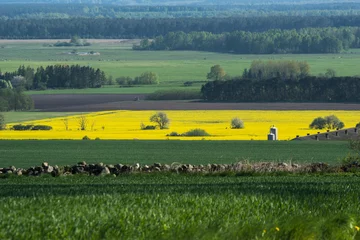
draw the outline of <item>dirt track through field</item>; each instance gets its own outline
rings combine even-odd
[[[88,112],[114,110],[360,110],[360,104],[325,103],[214,103],[190,101],[144,101],[146,95],[138,94],[88,94],[84,95],[76,94],[57,94],[53,95],[33,95],[32,97],[35,103],[35,108],[40,111],[63,112]],[[134,101],[135,98],[139,98],[139,101]]]

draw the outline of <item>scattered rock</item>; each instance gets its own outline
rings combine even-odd
[[[45,169],[46,174],[47,173],[49,173],[53,172],[54,168],[55,167],[49,166]]]
[[[104,167],[100,174],[101,175],[109,175],[110,173],[110,171],[108,167]]]
[[[216,164],[198,165],[174,163],[170,165],[166,164],[155,163],[152,165],[144,165],[142,166],[138,163],[131,165],[116,164],[116,165],[109,164],[105,165],[103,163],[93,164],[87,164],[83,161],[71,166],[72,165],[66,165],[62,167],[56,166],[51,166],[46,162],[42,163],[41,166],[33,166],[27,169],[16,168],[15,166],[11,166],[8,168],[0,168],[0,174],[12,174],[30,176],[38,176],[44,174],[50,174],[55,177],[58,176],[65,176],[75,174],[83,174],[99,176],[100,175],[111,175],[116,176],[123,173],[142,172],[161,172],[192,173],[213,173],[229,171],[230,172],[251,172],[268,173],[281,171],[282,172],[344,172],[353,171],[354,167],[360,170],[360,165],[358,162],[346,165],[338,166],[330,166],[325,163],[314,163],[306,165],[301,165],[293,163],[289,164],[285,163],[264,162],[250,163],[246,161],[229,164]]]
[[[138,171],[140,169],[140,165],[141,164],[138,163],[134,164],[133,169],[133,170]]]
[[[159,163],[154,163],[154,165],[152,166],[156,167],[161,168],[162,165]]]

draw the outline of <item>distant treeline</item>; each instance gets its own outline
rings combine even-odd
[[[353,15],[351,16],[305,16],[301,17],[295,16],[244,17],[216,18],[178,18],[172,19],[168,18],[152,19],[126,19],[118,18],[114,19],[106,18],[82,18],[60,19],[30,19],[0,20],[0,38],[26,39],[46,38],[44,39],[57,38],[69,38],[72,36],[77,35],[82,38],[152,38],[172,32],[182,31],[186,33],[203,31],[215,34],[221,34],[227,32],[243,31],[256,32],[268,31],[270,29],[283,29],[320,28],[350,26],[356,27],[360,26],[360,16]]]
[[[105,73],[99,69],[95,69],[91,67],[87,66],[73,65],[50,65],[45,68],[41,66],[42,67],[37,68],[36,70],[30,67],[20,66],[17,71],[11,72],[6,72],[0,75],[0,79],[3,79],[11,82],[11,85],[15,88],[19,87],[23,87],[27,89],[37,89],[41,90],[49,88],[98,88],[102,86],[106,80]]]
[[[360,102],[360,97],[359,93],[360,89],[360,77],[332,77],[332,78],[308,76],[297,81],[291,80],[286,80],[276,77],[271,79],[257,80],[238,78],[226,81],[211,81],[202,86],[201,92],[204,100],[211,101],[249,102]]]
[[[276,15],[289,16],[293,15],[300,16],[314,16],[347,15],[360,13],[360,3],[350,2],[341,3],[335,2],[330,3],[284,4],[262,4],[224,5],[203,5],[199,6],[195,5],[169,6],[132,6],[99,4],[66,4],[60,3],[55,5],[47,3],[35,4],[3,4],[0,9],[0,19],[21,19],[38,18],[42,19],[47,18],[61,18],[84,17],[90,18],[94,17],[111,18],[117,18],[121,17],[126,18],[162,18],[167,17],[171,18],[186,17],[211,17],[254,16],[263,16]]]
[[[238,31],[230,33],[214,34],[207,32],[193,32],[189,33],[179,32],[172,32],[165,35],[157,37],[152,42],[147,39],[141,41],[139,46],[133,46],[137,50],[193,50],[236,53],[243,54],[261,54],[284,53],[338,53],[345,49],[360,47],[360,28],[351,27],[343,28],[309,28],[297,30],[271,30],[264,32],[250,32]]]

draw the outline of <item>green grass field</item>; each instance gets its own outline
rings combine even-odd
[[[355,175],[314,176],[310,175],[273,177],[262,176],[256,177],[225,177],[190,175],[160,174],[151,174],[129,175],[125,174],[118,177],[100,177],[78,176],[53,178],[48,176],[38,177],[20,177],[0,178],[0,239],[7,239],[205,239],[334,239],[360,239],[359,227],[360,223],[360,207],[359,203],[360,178]]]
[[[244,160],[257,161],[293,162],[298,163],[323,162],[334,164],[340,163],[341,159],[347,155],[350,151],[346,142],[281,141],[277,142],[259,141],[181,141],[177,140],[155,141],[109,141],[105,140],[95,141],[55,140],[45,141],[37,140],[29,141],[25,140],[19,141],[14,140],[6,141],[0,141],[0,159],[1,167],[6,167],[12,165],[19,167],[26,167],[38,165],[45,161],[50,163],[59,165],[74,164],[80,161],[86,161],[90,163],[102,162],[111,164],[120,163],[127,163],[132,164],[136,163],[147,164],[151,164],[155,162],[166,163],[170,164],[174,162],[197,164],[220,163],[232,163]]]
[[[66,116],[81,114],[82,113],[70,112],[72,113],[60,112],[35,112],[37,111],[31,112],[16,112],[12,111],[10,112],[4,112],[0,113],[3,114],[5,119],[5,123],[10,123],[28,121],[37,120],[47,118],[52,118]]]
[[[307,61],[311,67],[311,73],[315,75],[323,73],[329,68],[334,69],[339,76],[344,75],[348,76],[359,75],[360,71],[357,65],[360,59],[360,53],[356,50],[350,50],[351,52],[339,54],[298,54],[276,55],[240,55],[216,53],[191,51],[134,51],[130,49],[131,45],[128,43],[94,43],[93,46],[76,48],[78,52],[87,52],[91,51],[100,52],[101,56],[78,56],[65,54],[63,53],[70,52],[75,48],[59,47],[44,47],[42,43],[37,42],[23,43],[13,43],[0,43],[0,69],[3,71],[14,71],[21,65],[36,67],[54,64],[77,64],[95,67],[104,70],[108,76],[112,75],[115,78],[122,76],[129,76],[134,77],[139,75],[145,71],[152,71],[158,73],[161,82],[159,86],[149,88],[145,87],[127,89],[115,87],[90,90],[65,90],[60,93],[147,93],[152,92],[158,88],[165,88],[182,87],[185,81],[205,81],[207,73],[213,65],[220,64],[230,76],[234,76],[241,75],[244,69],[249,67],[251,62],[258,59],[267,60],[290,60]],[[194,87],[200,88],[200,83]]]

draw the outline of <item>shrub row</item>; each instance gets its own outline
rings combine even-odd
[[[11,130],[20,131],[32,130],[37,131],[42,131],[40,130],[46,131],[54,129],[50,126],[44,125],[25,125],[19,124],[17,125],[12,126]]]
[[[149,100],[184,100],[201,99],[201,94],[198,90],[194,90],[184,89],[185,90],[180,89],[176,89],[174,90],[159,90],[155,92],[148,95],[147,95],[146,99]]]
[[[180,134],[179,134],[176,132],[170,132],[172,133],[165,135],[168,136],[186,136],[190,137],[201,136],[212,136],[204,130],[202,129],[196,128],[198,129],[194,129],[190,130],[187,132]]]

